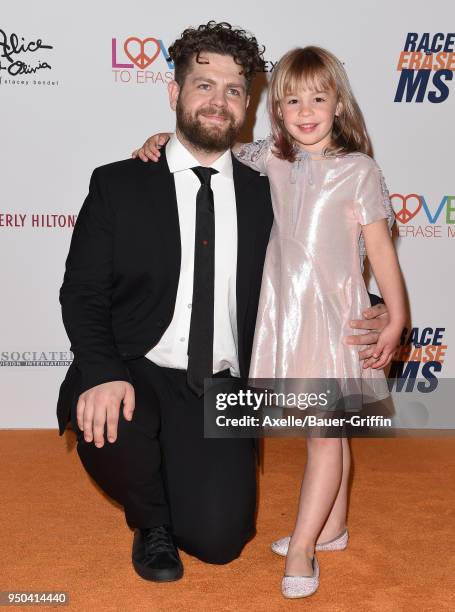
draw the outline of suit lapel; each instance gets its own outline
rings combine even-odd
[[[176,292],[180,273],[181,257],[181,249],[180,228],[175,183],[173,175],[169,169],[164,148],[158,163],[148,162],[147,167],[147,186],[145,193],[148,203],[147,207],[152,216],[152,222],[159,225],[165,239],[162,243],[163,251],[163,261],[169,262],[173,273],[173,279],[176,284]],[[153,201],[153,207],[149,204]]]
[[[233,157],[233,173],[236,201],[238,235],[236,293],[237,301],[237,322],[239,349],[239,359],[243,355],[244,349],[243,342],[244,330],[251,285],[251,267],[254,260],[255,228],[261,221],[256,211],[254,194],[250,184],[255,174],[250,169]]]

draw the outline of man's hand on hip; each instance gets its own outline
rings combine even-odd
[[[350,326],[355,329],[367,330],[367,332],[361,334],[348,336],[344,339],[346,344],[351,345],[369,345],[359,352],[360,359],[364,361],[363,365],[363,369],[373,366],[377,360],[372,357],[380,333],[386,326],[389,320],[388,311],[385,304],[378,304],[363,311],[363,315],[364,319],[360,320],[354,320],[350,322]]]
[[[79,427],[84,434],[84,438],[86,442],[94,441],[96,447],[101,448],[104,444],[104,427],[107,422],[107,438],[109,442],[116,442],[120,405],[123,400],[123,414],[126,420],[132,420],[135,404],[135,397],[133,385],[125,381],[114,381],[95,386],[80,395],[77,405],[77,422]]]

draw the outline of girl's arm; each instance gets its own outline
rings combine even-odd
[[[270,137],[266,139],[262,139],[249,143],[235,143],[231,150],[237,159],[246,165],[263,174],[267,174],[266,165],[271,154],[272,142]],[[160,156],[160,148],[166,144],[172,134],[170,133],[158,133],[148,138],[140,148],[133,151],[132,154],[133,159],[138,157],[145,162],[150,161],[157,162]]]
[[[267,139],[260,139],[253,142],[244,144],[240,143],[236,143],[232,148],[232,152],[239,161],[257,171],[263,174],[267,175],[267,163],[272,154],[273,140],[270,135]]]
[[[139,157],[143,162],[148,162],[149,160],[157,162],[160,156],[160,148],[166,144],[171,137],[172,133],[158,133],[148,138],[142,146],[141,148],[137,149],[132,152],[132,157],[135,158]]]
[[[382,219],[362,226],[362,231],[364,238],[368,257],[376,280],[389,313],[389,323],[380,334],[373,357],[378,359],[371,368],[384,368],[391,360],[394,352],[399,343],[401,334],[406,321],[407,312],[405,288],[397,256],[389,231],[386,220]]]

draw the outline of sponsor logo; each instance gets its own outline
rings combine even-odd
[[[10,34],[0,28],[0,85],[55,86],[60,83],[49,73],[52,69],[51,61],[53,46],[39,38],[28,39],[14,32]]]
[[[153,85],[166,84],[174,78],[174,65],[169,56],[167,46],[162,39],[148,35],[143,38],[136,36],[129,36],[124,39],[112,38],[111,43],[111,64],[115,83],[151,84]],[[278,62],[266,60],[263,72],[271,74]]]
[[[405,328],[401,336],[400,345],[396,350],[391,365],[389,375],[389,384],[398,391],[413,391],[415,385],[418,391],[425,393],[433,391],[438,386],[438,376],[442,371],[448,346],[444,341],[445,327],[416,327],[411,329]],[[422,379],[416,385],[417,378]]]
[[[111,59],[114,82],[119,83],[148,84],[166,84],[173,79],[174,66],[171,60],[166,46],[163,40],[152,36],[141,38],[137,36],[130,36],[124,39],[111,38]]]
[[[421,103],[427,100],[431,103],[441,103],[448,99],[450,93],[449,84],[453,79],[453,75],[455,68],[455,33],[421,33],[411,32],[406,35],[405,43],[398,59],[397,69],[400,73],[394,102],[412,102]]]
[[[263,72],[268,73],[272,73],[278,63],[278,60],[273,61],[271,60],[266,60],[265,63]]]
[[[73,360],[73,354],[69,351],[4,351],[0,353],[0,367],[51,367],[70,366]]]
[[[60,214],[56,213],[48,214],[37,214],[4,212],[0,212],[0,228],[15,229],[22,229],[26,227],[30,227],[35,229],[42,228],[74,228],[77,218],[77,214]]]
[[[394,193],[390,197],[398,224],[398,228],[399,236],[405,238],[455,238],[455,196],[451,195],[443,195],[440,200],[435,203],[430,202],[430,199],[424,195],[413,193],[406,194]]]

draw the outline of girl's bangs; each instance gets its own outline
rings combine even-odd
[[[302,57],[295,57],[291,63],[283,71],[278,83],[277,84],[277,96],[278,100],[283,98],[288,95],[295,94],[298,90],[303,89],[309,91],[316,91],[320,92],[327,91],[336,91],[336,82],[328,67],[323,64],[320,58],[312,56],[306,58],[304,54]]]

